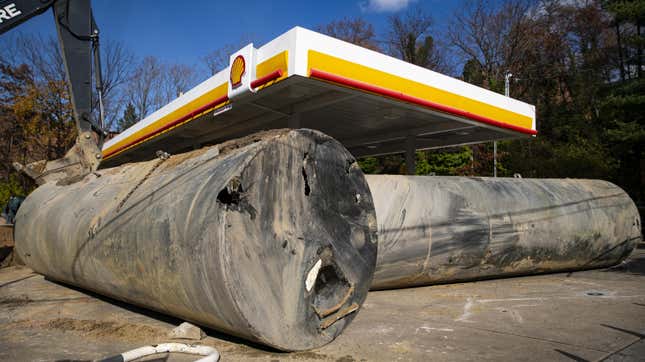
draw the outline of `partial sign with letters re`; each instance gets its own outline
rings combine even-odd
[[[23,13],[18,9],[16,7],[15,3],[9,3],[0,9],[0,23],[1,23],[5,20],[9,20]]]

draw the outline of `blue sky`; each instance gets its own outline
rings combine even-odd
[[[438,30],[461,3],[457,1],[425,0],[385,0],[259,1],[160,0],[93,0],[94,13],[101,32],[102,38],[121,41],[138,56],[154,55],[166,62],[200,65],[200,57],[225,44],[239,43],[241,39],[249,39],[259,46],[295,26],[300,26],[312,29],[318,26],[340,18],[361,16],[374,25],[379,37],[387,31],[387,16],[393,13],[418,4],[433,16]],[[51,11],[31,20],[12,31],[25,33],[56,34]]]

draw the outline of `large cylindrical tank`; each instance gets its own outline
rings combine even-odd
[[[52,279],[81,287],[283,350],[302,350],[321,346],[333,340],[349,324],[364,301],[374,272],[377,248],[375,212],[366,180],[354,159],[340,143],[321,133],[309,130],[269,132],[179,155],[102,170],[70,185],[45,184],[30,194],[19,210],[15,227],[17,250],[28,266]]]
[[[622,189],[608,182],[596,180],[564,179],[534,179],[421,176],[368,175],[367,179],[372,193],[377,215],[379,238],[377,266],[372,289],[395,288],[526,274],[575,270],[610,266],[626,258],[641,238],[639,214],[632,200]]]

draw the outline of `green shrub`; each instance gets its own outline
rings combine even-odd
[[[26,196],[27,192],[23,187],[18,176],[14,174],[10,176],[8,181],[0,182],[0,208],[3,210],[8,201],[11,196]]]

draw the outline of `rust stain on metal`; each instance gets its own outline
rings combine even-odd
[[[322,321],[320,325],[321,329],[323,329],[323,330],[328,328],[336,322],[341,319],[352,313],[356,312],[359,308],[359,305],[356,303],[354,303],[349,306],[339,311],[335,314]]]
[[[313,307],[316,313],[320,318],[324,318],[337,311],[348,301],[354,291],[354,286],[351,286],[342,299],[335,305],[327,309],[321,310],[320,310],[314,305]]]

